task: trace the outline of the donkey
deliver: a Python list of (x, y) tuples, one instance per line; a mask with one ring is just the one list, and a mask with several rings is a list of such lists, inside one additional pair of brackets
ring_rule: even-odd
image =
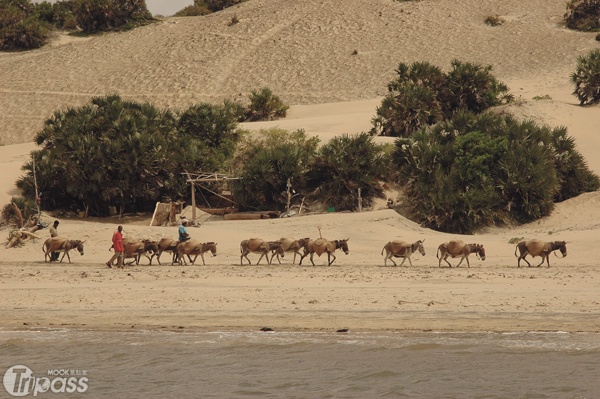
[(278, 256), (284, 257), (285, 255), (282, 244), (278, 241), (268, 242), (263, 240), (259, 238), (252, 238), (248, 240), (243, 240), (240, 244), (240, 249), (241, 253), (240, 260), (241, 265), (243, 265), (243, 258), (245, 257), (250, 265), (252, 264), (247, 255), (251, 253), (262, 254), (257, 262), (257, 266), (259, 264), (263, 257), (266, 257), (268, 265), (272, 264), (268, 256), (271, 251), (275, 251)]
[(516, 246), (515, 251), (515, 256), (517, 256), (517, 251), (519, 251), (518, 260), (518, 269), (520, 266), (520, 261), (523, 260), (531, 267), (531, 265), (525, 257), (529, 254), (533, 257), (540, 256), (542, 260), (536, 267), (540, 267), (544, 262), (545, 259), (547, 263), (547, 267), (550, 267), (549, 260), (550, 254), (558, 249), (565, 258), (567, 255), (566, 241), (560, 241), (546, 242), (535, 239), (533, 240), (520, 241)]
[[(124, 258), (131, 258), (135, 259), (130, 264), (134, 262), (138, 265), (141, 257), (143, 255), (149, 260), (149, 264), (151, 265), (153, 256), (158, 252), (158, 244), (156, 241), (146, 240), (148, 239), (140, 240), (124, 239), (123, 242), (125, 251), (124, 254)], [(150, 253), (150, 256), (147, 254)]]
[[(307, 245), (310, 240), (309, 238), (304, 238), (297, 240), (290, 238), (282, 238), (278, 241), (283, 245), (284, 252), (294, 252), (293, 264), (295, 264), (296, 255), (299, 255), (301, 259), (303, 254), (300, 254), (300, 250), (304, 249), (304, 254), (308, 252)], [(281, 263), (279, 256), (276, 251), (272, 251), (271, 262), (272, 262), (274, 256), (276, 256), (280, 265)]]
[[(162, 265), (160, 261), (160, 257), (163, 252), (167, 252), (172, 254), (172, 266), (177, 259), (177, 245), (180, 242), (171, 238), (161, 238), (158, 244), (158, 251), (155, 255), (159, 265)], [(151, 262), (154, 255), (153, 255), (150, 260)]]
[(381, 254), (382, 256), (384, 251), (387, 251), (384, 260), (384, 265), (388, 266), (387, 265), (387, 259), (391, 260), (395, 267), (397, 265), (393, 258), (394, 257), (404, 258), (403, 259), (400, 266), (408, 259), (410, 265), (412, 268), (412, 263), (410, 258), (412, 254), (418, 251), (421, 255), (425, 256), (425, 250), (423, 246), (424, 240), (419, 240), (411, 244), (403, 241), (397, 240), (389, 242), (383, 247)]
[(329, 240), (323, 238), (319, 238), (315, 240), (311, 240), (307, 243), (308, 251), (302, 256), (300, 260), (299, 265), (301, 265), (304, 258), (310, 253), (310, 260), (313, 266), (315, 265), (313, 259), (314, 252), (320, 257), (325, 251), (328, 256), (328, 266), (331, 266), (336, 259), (334, 253), (337, 249), (341, 249), (348, 256), (349, 250), (348, 243), (349, 239), (329, 241)]
[[(200, 255), (204, 266), (205, 264), (204, 253), (210, 251), (213, 257), (217, 255), (217, 243), (213, 242), (200, 243), (194, 240), (189, 240), (184, 242), (180, 242), (177, 246), (177, 252), (179, 260), (179, 264), (185, 263), (187, 266), (187, 263), (184, 257), (186, 255), (193, 266), (199, 254)], [(194, 260), (191, 259), (191, 255), (194, 255)]]
[(70, 264), (71, 262), (69, 253), (72, 249), (76, 249), (83, 257), (84, 253), (84, 247), (83, 245), (85, 241), (77, 240), (69, 240), (64, 238), (58, 237), (51, 237), (46, 240), (43, 245), (42, 249), (45, 253), (45, 263), (51, 258), (51, 252), (63, 252), (63, 256), (61, 257), (60, 262), (61, 264), (66, 254), (68, 260)]
[(439, 267), (441, 267), (441, 261), (444, 260), (451, 268), (452, 266), (447, 259), (450, 255), (452, 258), (461, 257), (460, 261), (456, 267), (459, 267), (462, 262), (465, 258), (470, 269), (470, 265), (468, 255), (474, 252), (478, 258), (484, 261), (486, 257), (483, 245), (477, 244), (466, 244), (460, 240), (453, 240), (439, 245), (436, 255), (439, 260)]

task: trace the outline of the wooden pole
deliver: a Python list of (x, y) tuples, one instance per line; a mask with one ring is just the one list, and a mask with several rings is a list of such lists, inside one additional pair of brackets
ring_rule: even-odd
[(358, 188), (358, 211), (361, 212), (362, 212), (362, 203), (361, 192), (361, 188)]
[(191, 182), (192, 198), (192, 220), (196, 221), (196, 206), (195, 189), (195, 185), (193, 181)]
[(38, 219), (39, 221), (41, 212), (40, 209), (40, 201), (38, 189), (36, 174), (36, 163), (35, 156), (36, 155), (32, 154), (33, 166), (33, 175), (34, 179), (35, 193), (36, 199), (35, 199), (37, 207)]
[(289, 177), (287, 180), (287, 214), (289, 217), (291, 198), (291, 182)]

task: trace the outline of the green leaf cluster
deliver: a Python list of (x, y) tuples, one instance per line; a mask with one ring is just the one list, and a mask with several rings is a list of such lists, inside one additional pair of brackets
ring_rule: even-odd
[(253, 210), (270, 210), (275, 209), (284, 210), (287, 204), (287, 183), (289, 179), (294, 190), (298, 192), (306, 192), (306, 174), (314, 161), (319, 141), (317, 137), (308, 138), (303, 129), (291, 132), (277, 128), (271, 129), (261, 130), (255, 134), (247, 136), (240, 146), (234, 162), (234, 169), (241, 178), (234, 187), (234, 195), (242, 209)]
[(90, 34), (107, 31), (129, 29), (146, 24), (153, 20), (151, 13), (148, 11), (145, 0), (73, 0), (74, 12), (79, 28), (85, 33)]
[(0, 0), (0, 50), (20, 50), (33, 49), (41, 47), (47, 43), (51, 25), (37, 18), (35, 11), (35, 6), (28, 0)]
[(389, 159), (383, 145), (377, 144), (367, 132), (351, 136), (346, 134), (333, 138), (319, 150), (317, 156), (308, 173), (308, 187), (314, 191), (318, 199), (329, 206), (333, 206), (337, 210), (357, 210), (359, 201), (358, 192), (360, 188), (362, 207), (368, 207), (372, 206), (376, 198), (384, 198), (384, 193), (380, 181), (386, 179)]
[(281, 99), (276, 95), (267, 86), (259, 90), (253, 90), (249, 96), (250, 102), (245, 119), (250, 121), (273, 120), (285, 117), (290, 106), (285, 105)]
[(600, 50), (594, 49), (587, 54), (578, 57), (576, 71), (571, 74), (571, 82), (575, 85), (575, 89), (573, 93), (579, 100), (581, 105), (586, 105), (598, 103), (600, 102)]
[(600, 0), (571, 0), (566, 3), (567, 11), (564, 16), (567, 27), (571, 29), (583, 31), (600, 31)]
[[(42, 193), (42, 206), (46, 209), (84, 209), (88, 213), (101, 216), (106, 215), (110, 206), (119, 207), (120, 211), (150, 210), (161, 196), (181, 197), (187, 190), (183, 172), (196, 172), (205, 168), (211, 170), (225, 167), (225, 162), (231, 153), (237, 139), (235, 115), (227, 115), (227, 106), (211, 106), (204, 104), (192, 107), (178, 116), (167, 110), (160, 110), (150, 104), (125, 101), (116, 94), (92, 99), (88, 105), (56, 112), (45, 122), (44, 127), (36, 136), (35, 141), (42, 148), (31, 153), (36, 163), (37, 182)], [(29, 162), (23, 168), (27, 173), (16, 184), (31, 198), (34, 192), (33, 163)]]
[(369, 207), (373, 205), (375, 198), (383, 198), (383, 191), (380, 181), (386, 178), (389, 154), (382, 145), (376, 144), (367, 132), (352, 136), (346, 134), (332, 139), (322, 147), (318, 148), (319, 141), (317, 137), (308, 138), (303, 130), (291, 132), (275, 128), (261, 131), (256, 135), (249, 136), (240, 148), (235, 164), (238, 176), (242, 177), (235, 186), (235, 197), (242, 209), (261, 210), (273, 209), (284, 210), (287, 204), (287, 184), (289, 179), (294, 195), (316, 201), (340, 211), (357, 209), (359, 201), (358, 197), (360, 188), (362, 206)]
[(11, 224), (19, 224), (20, 221), (17, 214), (15, 210), (15, 205), (19, 210), (21, 216), (24, 220), (28, 220), (33, 215), (37, 214), (37, 207), (36, 202), (32, 199), (20, 196), (16, 197), (12, 197), (9, 203), (5, 204), (1, 212), (1, 216), (4, 221)]
[(52, 3), (45, 1), (38, 3), (34, 3), (30, 0), (0, 0), (0, 50), (27, 50), (41, 47), (48, 42), (49, 35), (53, 29), (75, 30), (79, 29), (84, 33), (89, 34), (114, 30), (126, 30), (155, 21), (147, 8), (145, 0), (65, 0)]
[(409, 65), (401, 62), (396, 70), (397, 78), (388, 84), (388, 93), (378, 108), (372, 121), (373, 127), (370, 133), (391, 136), (408, 137), (417, 130), (422, 128), (450, 118), (459, 111), (470, 111), (478, 113), (491, 107), (511, 100), (507, 86), (495, 78), (491, 73), (491, 66), (483, 66), (467, 62), (453, 60), (451, 64), (451, 70), (446, 74), (438, 67), (425, 62), (416, 62)]
[(498, 115), (488, 112), (477, 114), (470, 112), (459, 112), (451, 119), (420, 130), (409, 138), (398, 138), (393, 156), (394, 162), (399, 168), (399, 182), (404, 185), (416, 218), (428, 227), (448, 232), (471, 233), (483, 227), (495, 224), (518, 222), (528, 222), (550, 214), (556, 201), (563, 200), (600, 187), (598, 176), (590, 172), (564, 127), (552, 129), (529, 121), (520, 122), (510, 115)]

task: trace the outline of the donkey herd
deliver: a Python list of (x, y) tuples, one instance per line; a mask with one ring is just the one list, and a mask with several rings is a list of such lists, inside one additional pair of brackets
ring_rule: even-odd
[[(299, 266), (308, 257), (313, 266), (315, 253), (318, 257), (326, 253), (328, 267), (336, 261), (335, 251), (339, 249), (347, 255), (349, 254), (348, 239), (336, 240), (331, 241), (321, 237), (316, 239), (304, 238), (300, 239), (282, 238), (277, 241), (267, 241), (257, 238), (251, 238), (240, 243), (240, 264), (244, 265), (244, 257), (251, 266), (248, 254), (260, 254), (257, 266), (264, 257), (269, 266), (275, 257), (280, 264), (286, 253), (294, 253), (293, 265), (299, 255)], [(171, 264), (187, 265), (186, 257), (193, 266), (199, 255), (205, 265), (204, 253), (210, 252), (213, 256), (217, 256), (217, 242), (200, 242), (193, 240), (182, 242), (168, 238), (163, 238), (159, 241), (124, 239), (125, 259), (134, 259), (128, 264), (138, 263), (143, 255), (148, 259), (150, 266), (155, 256), (159, 266), (161, 255), (166, 252), (172, 255)], [(517, 267), (521, 267), (521, 259), (530, 267), (532, 267), (526, 256), (540, 257), (541, 261), (536, 267), (541, 266), (545, 261), (550, 268), (550, 254), (559, 250), (563, 257), (567, 256), (566, 242), (562, 241), (545, 242), (537, 239), (520, 241), (516, 246)], [(470, 268), (469, 257), (473, 252), (478, 259), (485, 260), (486, 256), (484, 247), (480, 244), (467, 244), (460, 240), (452, 240), (439, 245), (436, 254), (438, 266), (442, 268), (442, 261), (452, 268), (448, 258), (460, 258), (457, 268), (465, 261)], [(407, 259), (412, 267), (411, 255), (417, 252), (424, 256), (425, 252), (422, 239), (411, 244), (397, 239), (385, 244), (381, 252), (384, 257), (384, 266), (389, 259), (395, 266), (398, 266), (394, 258), (401, 258), (401, 267)], [(45, 254), (45, 261), (49, 261), (52, 252), (62, 252), (61, 263), (66, 255), (70, 264), (69, 251), (76, 250), (82, 255), (84, 254), (83, 241), (54, 237), (46, 240), (42, 248)]]

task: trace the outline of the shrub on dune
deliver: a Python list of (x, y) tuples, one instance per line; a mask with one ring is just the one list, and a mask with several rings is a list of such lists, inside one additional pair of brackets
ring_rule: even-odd
[(283, 101), (268, 88), (266, 87), (259, 90), (253, 90), (249, 96), (250, 102), (247, 113), (246, 119), (251, 121), (270, 120), (278, 119), (286, 116), (289, 106), (283, 103)]
[(577, 64), (576, 71), (571, 76), (571, 82), (575, 84), (575, 89), (573, 93), (579, 100), (581, 105), (593, 104), (600, 102), (600, 50), (596, 49), (590, 51), (587, 55), (579, 56), (577, 59)]
[(334, 207), (338, 210), (348, 210), (352, 211), (358, 209), (359, 197), (359, 188), (363, 208), (372, 206), (376, 198), (385, 198), (380, 182), (387, 176), (387, 169), (388, 159), (382, 145), (376, 144), (368, 133), (362, 133), (354, 136), (344, 135), (333, 138), (319, 150), (316, 158), (308, 173), (308, 187), (313, 190), (315, 198), (323, 203)]
[(477, 115), (472, 113), (459, 113), (452, 119), (418, 131), (410, 138), (397, 139), (393, 162), (399, 170), (399, 182), (404, 185), (416, 219), (428, 227), (448, 232), (471, 233), (488, 225), (516, 222), (529, 222), (550, 214), (554, 207), (554, 202), (564, 200), (588, 191), (593, 191), (600, 187), (598, 176), (590, 171), (564, 128), (551, 128), (528, 121), (521, 122), (509, 115), (497, 115), (488, 112)]
[(600, 0), (571, 0), (567, 2), (567, 12), (563, 15), (568, 28), (583, 31), (596, 31), (600, 30)]
[(491, 66), (486, 66), (453, 60), (451, 64), (452, 68), (446, 75), (437, 67), (425, 62), (419, 62), (409, 65), (401, 63), (396, 70), (398, 77), (388, 84), (388, 93), (376, 111), (376, 115), (372, 120), (373, 127), (370, 133), (406, 137), (425, 125), (431, 125), (451, 117), (460, 110), (470, 111), (479, 113), (491, 107), (513, 100), (506, 85), (496, 79), (491, 73)]

